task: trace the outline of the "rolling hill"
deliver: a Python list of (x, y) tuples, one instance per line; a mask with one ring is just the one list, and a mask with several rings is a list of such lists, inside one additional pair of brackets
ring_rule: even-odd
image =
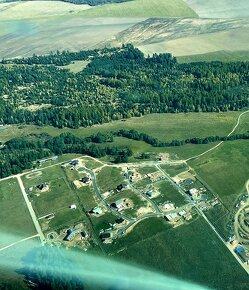
[(249, 38), (248, 33), (249, 23), (249, 19), (215, 19), (161, 18), (153, 18), (140, 22), (117, 34), (109, 43), (114, 46), (120, 45), (124, 43), (131, 43), (137, 46), (146, 54), (170, 52), (176, 56), (203, 54), (220, 51), (249, 51)]
[(100, 6), (95, 7), (81, 13), (82, 16), (95, 17), (157, 17), (197, 17), (197, 15), (184, 1), (180, 0), (134, 0), (128, 2), (111, 4), (107, 4)]

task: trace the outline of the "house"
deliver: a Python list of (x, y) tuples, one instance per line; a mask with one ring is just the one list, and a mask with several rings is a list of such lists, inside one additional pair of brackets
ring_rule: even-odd
[(199, 191), (195, 188), (191, 188), (188, 192), (189, 195), (193, 198), (198, 198)]
[(99, 215), (103, 213), (103, 211), (100, 207), (96, 207), (92, 209), (89, 213), (90, 213), (94, 214)]
[(107, 198), (110, 194), (110, 192), (108, 191), (106, 192), (105, 192), (102, 194), (104, 198)]
[(246, 251), (245, 248), (243, 246), (239, 245), (235, 248), (234, 252), (235, 250), (235, 253), (239, 256), (243, 263), (247, 264), (248, 266), (249, 264), (249, 257), (247, 249)]
[(119, 218), (114, 221), (118, 224), (122, 224), (124, 221), (124, 219), (123, 218)]
[(146, 192), (146, 195), (150, 198), (152, 198), (156, 196), (158, 194), (156, 192), (151, 190), (151, 191)]
[(79, 160), (75, 159), (77, 160), (73, 160), (69, 163), (73, 166), (75, 166), (79, 165)]
[(89, 184), (91, 180), (92, 179), (88, 176), (84, 176), (84, 177), (80, 179), (80, 183), (81, 182), (85, 184)]
[(187, 215), (186, 211), (184, 210), (183, 210), (179, 212), (179, 215), (185, 219)]
[(180, 218), (180, 216), (176, 213), (172, 213), (170, 214), (169, 214), (165, 216), (166, 220), (170, 221), (171, 222), (175, 222), (179, 220)]
[(67, 241), (72, 241), (77, 235), (81, 233), (81, 229), (77, 229), (71, 230), (71, 229), (67, 231), (67, 234), (65, 238), (63, 239)]
[(128, 185), (126, 184), (122, 184), (118, 185), (116, 189), (119, 191), (122, 191), (128, 187)]
[(124, 207), (124, 199), (119, 199), (121, 200), (118, 200), (110, 205), (112, 206), (110, 207), (116, 208), (118, 210), (122, 210)]
[(71, 209), (76, 209), (78, 207), (74, 204), (73, 204), (68, 207)]
[(43, 192), (47, 191), (49, 188), (49, 187), (46, 183), (42, 183), (38, 185), (37, 184), (36, 188)]
[(163, 206), (165, 210), (171, 210), (175, 209), (175, 207), (173, 203), (165, 203), (167, 204), (163, 204), (165, 205)]

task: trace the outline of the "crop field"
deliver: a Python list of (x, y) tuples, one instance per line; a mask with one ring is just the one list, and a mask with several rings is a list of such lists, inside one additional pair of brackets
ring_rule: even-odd
[(184, 197), (174, 188), (172, 184), (171, 184), (167, 181), (160, 181), (155, 184), (156, 187), (156, 189), (157, 187), (161, 194), (157, 197), (152, 200), (154, 200), (159, 204), (165, 203), (166, 202), (170, 202), (174, 203), (174, 205), (178, 207), (183, 205), (186, 203)]
[(168, 52), (172, 54), (177, 57), (203, 54), (212, 53), (219, 51), (227, 50), (228, 46), (230, 51), (234, 52), (241, 51), (249, 51), (248, 32), (248, 28), (240, 27), (242, 28), (222, 31), (197, 35), (183, 37), (171, 40), (164, 41), (146, 44), (138, 44), (137, 47), (142, 50), (145, 54), (162, 53)]
[(11, 179), (0, 182), (0, 233), (0, 248), (20, 240), (36, 234), (36, 230), (35, 229), (27, 207), (16, 179)]
[(200, 217), (190, 223), (173, 229), (169, 225), (165, 225), (163, 220), (155, 219), (146, 220), (138, 224), (132, 232), (117, 242), (113, 251), (118, 258), (134, 263), (149, 267), (149, 268), (187, 280), (193, 281), (210, 287), (214, 289), (241, 289), (245, 290), (248, 286), (248, 277), (245, 271), (239, 265), (203, 219)]
[(229, 51), (221, 50), (223, 51), (218, 51), (202, 54), (191, 55), (181, 56), (177, 57), (177, 61), (180, 63), (202, 62), (220, 61), (225, 62), (245, 61), (249, 61), (249, 50), (247, 51)]
[[(5, 58), (32, 56), (33, 53), (40, 54), (48, 54), (52, 51), (55, 52), (58, 50), (62, 51), (65, 50), (76, 51), (95, 48), (104, 42), (110, 39), (116, 34), (133, 25), (141, 20), (140, 18), (86, 18), (76, 13), (67, 15), (39, 18), (27, 19), (16, 19), (12, 16), (13, 19), (9, 20), (3, 20), (0, 16), (0, 40), (1, 44), (0, 51), (0, 59)], [(53, 4), (57, 5), (58, 1)]]
[(197, 14), (188, 6), (181, 0), (166, 0), (168, 1), (160, 0), (135, 0), (122, 3), (108, 4), (97, 7), (81, 12), (81, 15), (89, 17), (150, 17), (197, 17)]
[(245, 187), (245, 184), (248, 179), (249, 173), (249, 142), (246, 140), (237, 141), (224, 143), (218, 148), (212, 152), (201, 157), (195, 160), (189, 162), (189, 164), (206, 183), (217, 193), (224, 204), (229, 210), (234, 206), (237, 199), (240, 194), (242, 194)]
[(71, 14), (78, 13), (85, 10), (91, 7), (87, 5), (76, 5), (60, 1), (25, 1), (27, 2), (4, 3), (0, 3), (0, 16), (1, 20), (27, 19), (40, 18), (50, 17), (58, 15), (66, 15)]
[(201, 0), (183, 0), (193, 9), (194, 9), (199, 16), (205, 18), (230, 18), (237, 17), (239, 18), (244, 17), (248, 17), (249, 15), (249, 2), (246, 0), (242, 0), (238, 1), (235, 6), (233, 0), (218, 0), (220, 1), (212, 0), (205, 1)]
[(110, 190), (115, 190), (118, 185), (124, 182), (124, 177), (122, 174), (122, 173), (121, 169), (112, 167), (104, 167), (97, 175), (97, 183), (102, 193), (103, 193)]

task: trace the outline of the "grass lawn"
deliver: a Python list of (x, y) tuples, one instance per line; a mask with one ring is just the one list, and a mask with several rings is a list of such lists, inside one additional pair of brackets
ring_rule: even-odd
[(208, 286), (214, 289), (230, 290), (239, 289), (248, 289), (248, 276), (231, 254), (221, 242), (203, 219), (199, 216), (195, 221), (177, 228), (171, 228), (163, 225), (163, 220), (156, 219), (152, 219), (139, 223), (135, 228), (132, 233), (128, 235), (119, 241), (119, 252), (116, 248), (112, 251), (121, 259), (147, 266), (160, 272), (169, 274), (185, 280), (188, 280)]
[(217, 193), (224, 204), (228, 209), (232, 209), (238, 197), (243, 191), (245, 184), (249, 177), (249, 140), (243, 140), (241, 141), (227, 142), (222, 144), (219, 148), (195, 160), (189, 162), (189, 164), (206, 183)]
[(22, 239), (37, 234), (31, 218), (27, 207), (16, 179), (10, 179), (8, 180), (0, 182), (0, 233), (0, 248)]
[(85, 11), (81, 12), (80, 15), (91, 17), (164, 17), (168, 16), (175, 17), (197, 17), (197, 15), (184, 1), (180, 0), (135, 0), (122, 3), (107, 4), (95, 7)]
[(97, 175), (97, 180), (98, 186), (103, 194), (105, 191), (116, 189), (116, 188), (119, 184), (124, 183), (124, 177), (120, 168), (108, 167), (104, 167)]
[(109, 198), (106, 199), (106, 201), (110, 204), (120, 199), (128, 199), (132, 201), (133, 202), (133, 206), (134, 207), (123, 210), (122, 212), (129, 217), (136, 217), (137, 210), (142, 207), (146, 207), (147, 206), (147, 202), (142, 196), (138, 196), (138, 194), (129, 189), (115, 194)]
[(167, 181), (160, 181), (155, 184), (156, 188), (157, 187), (161, 194), (157, 197), (152, 200), (155, 200), (158, 204), (163, 203), (169, 201), (175, 204), (175, 206), (181, 206), (185, 204), (186, 202), (183, 196), (177, 191), (175, 187)]

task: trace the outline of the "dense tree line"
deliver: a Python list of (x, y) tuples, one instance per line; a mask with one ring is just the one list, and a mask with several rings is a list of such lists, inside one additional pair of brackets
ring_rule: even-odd
[(87, 4), (91, 6), (95, 6), (100, 5), (114, 3), (120, 3), (125, 2), (132, 1), (134, 0), (63, 0), (61, 1), (68, 2), (75, 4)]
[(215, 142), (225, 141), (244, 140), (248, 140), (249, 138), (249, 133), (240, 134), (236, 134), (229, 136), (212, 136), (201, 138), (196, 137), (183, 140), (173, 140), (169, 142), (164, 142), (157, 139), (144, 133), (141, 133), (135, 130), (123, 130), (123, 129), (116, 132), (113, 132), (113, 135), (116, 136), (123, 137), (134, 140), (143, 141), (153, 146), (154, 147), (165, 147), (180, 146), (188, 144), (207, 144)]
[[(173, 140), (169, 142), (164, 142), (157, 139), (144, 133), (137, 132), (136, 130), (120, 130), (116, 132), (100, 133), (84, 138), (77, 137), (70, 133), (64, 133), (56, 137), (52, 137), (46, 134), (34, 134), (24, 137), (11, 139), (10, 141), (6, 142), (0, 151), (0, 178), (19, 173), (23, 170), (35, 166), (34, 162), (45, 157), (53, 155), (59, 155), (68, 153), (85, 154), (98, 158), (106, 156), (112, 156), (115, 163), (121, 163), (128, 162), (128, 158), (134, 154), (129, 147), (108, 146), (108, 143), (113, 142), (113, 137), (123, 137), (135, 140), (143, 141), (155, 147), (165, 147), (180, 146), (188, 144), (207, 144), (213, 142), (238, 140), (245, 139), (249, 139), (249, 133), (237, 134), (227, 137), (212, 136), (203, 138), (191, 138), (184, 140)], [(102, 146), (97, 145), (102, 143)]]
[(125, 147), (107, 146), (99, 146), (92, 142), (102, 143), (111, 141), (108, 139), (103, 139), (99, 140), (100, 134), (95, 135), (87, 138), (82, 138), (76, 137), (70, 133), (64, 133), (56, 137), (52, 137), (46, 134), (32, 134), (26, 137), (18, 138), (14, 138), (4, 144), (4, 147), (0, 151), (0, 178), (19, 173), (23, 170), (35, 166), (34, 162), (45, 157), (53, 155), (59, 155), (69, 153), (85, 154), (99, 158), (108, 155), (113, 157), (113, 162), (128, 162), (128, 157), (132, 156), (132, 152), (130, 148)]
[[(219, 62), (187, 64), (178, 64), (175, 58), (168, 54), (157, 54), (147, 57), (140, 51), (131, 45), (127, 45), (120, 48), (106, 49), (95, 51), (73, 53), (69, 52), (56, 53), (46, 56), (35, 56), (26, 59), (12, 60), (23, 64), (8, 66), (4, 65), (0, 66), (0, 123), (9, 124), (23, 124), (52, 125), (58, 127), (67, 127), (76, 128), (80, 126), (89, 126), (120, 119), (152, 113), (205, 112), (215, 112), (233, 110), (239, 110), (248, 106), (249, 102), (249, 93), (248, 89), (249, 77), (249, 62), (223, 63)], [(49, 64), (64, 64), (76, 59), (89, 59), (90, 56), (91, 61), (84, 70), (76, 74)]]

